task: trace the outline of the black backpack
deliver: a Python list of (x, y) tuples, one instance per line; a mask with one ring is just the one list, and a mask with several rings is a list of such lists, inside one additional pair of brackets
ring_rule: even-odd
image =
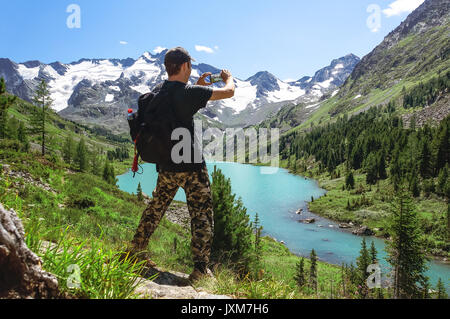
[(135, 158), (132, 171), (137, 172), (137, 166), (138, 158), (141, 157), (143, 161), (150, 163), (161, 164), (171, 163), (171, 151), (174, 144), (171, 138), (172, 131), (178, 127), (169, 89), (163, 86), (159, 86), (153, 91), (140, 96), (138, 100), (138, 107), (137, 116), (128, 120), (130, 128), (130, 135), (135, 144)]

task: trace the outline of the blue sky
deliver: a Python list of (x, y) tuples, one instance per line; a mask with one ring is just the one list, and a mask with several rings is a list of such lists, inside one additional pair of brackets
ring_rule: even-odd
[[(411, 10), (424, 0), (317, 0), (313, 1), (295, 0), (238, 0), (182, 1), (176, 0), (164, 1), (142, 0), (41, 0), (37, 1), (23, 0), (3, 1), (0, 12), (0, 57), (5, 57), (17, 62), (37, 60), (47, 63), (58, 61), (66, 63), (85, 58), (136, 58), (146, 51), (152, 52), (156, 47), (184, 46), (197, 61), (228, 69), (238, 78), (245, 79), (259, 71), (267, 70), (281, 79), (298, 79), (305, 75), (312, 75), (317, 70), (329, 64), (332, 59), (353, 53), (361, 57), (370, 52), (386, 35), (403, 21)], [(77, 4), (81, 10), (80, 14), (81, 28), (68, 28), (67, 21), (70, 14), (65, 11), (70, 4)], [(378, 11), (378, 24), (367, 24), (368, 18)], [(375, 4), (379, 10), (367, 12), (370, 4)]]

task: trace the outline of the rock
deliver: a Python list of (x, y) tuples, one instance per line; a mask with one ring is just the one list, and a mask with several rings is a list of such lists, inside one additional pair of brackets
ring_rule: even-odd
[(0, 203), (0, 298), (40, 298), (57, 298), (64, 297), (59, 293), (57, 277), (41, 269), (41, 259), (26, 246), (24, 238), (24, 229), (21, 221), (13, 210), (6, 210)]
[(315, 221), (315, 218), (310, 218), (301, 220), (299, 221), (306, 224), (310, 224), (315, 223), (316, 219)]
[(231, 297), (224, 295), (216, 295), (208, 292), (201, 288), (195, 288), (191, 286), (188, 280), (188, 275), (180, 272), (170, 272), (155, 268), (151, 272), (146, 275), (149, 276), (158, 275), (154, 280), (140, 279), (141, 281), (135, 291), (138, 297), (148, 299), (146, 298), (159, 299), (231, 299)]
[(297, 215), (300, 215), (302, 213), (303, 209), (301, 208), (299, 208), (296, 212)]
[(351, 228), (351, 225), (346, 223), (341, 223), (337, 226), (339, 226), (339, 228), (348, 229), (346, 228)]
[(285, 245), (285, 242), (284, 241), (280, 241), (281, 244)]
[(352, 234), (362, 236), (369, 236), (374, 234), (372, 230), (366, 226), (362, 226), (352, 231)]

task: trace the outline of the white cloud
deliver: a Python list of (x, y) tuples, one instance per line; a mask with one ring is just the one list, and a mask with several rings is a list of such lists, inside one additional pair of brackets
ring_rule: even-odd
[(159, 46), (157, 46), (153, 51), (153, 53), (158, 54), (165, 50), (166, 48)]
[(216, 44), (214, 47), (214, 48), (216, 51), (220, 49), (219, 48)]
[(195, 45), (195, 50), (199, 52), (203, 52), (212, 54), (213, 52), (214, 54), (214, 50), (212, 48), (205, 46), (199, 45)]
[(390, 4), (389, 4), (388, 8), (384, 9), (383, 13), (388, 17), (399, 15), (406, 12), (408, 13), (413, 11), (414, 10), (424, 2), (424, 0), (395, 0), (395, 1)]
[(125, 41), (120, 41), (118, 42), (122, 45), (126, 45), (129, 43)]

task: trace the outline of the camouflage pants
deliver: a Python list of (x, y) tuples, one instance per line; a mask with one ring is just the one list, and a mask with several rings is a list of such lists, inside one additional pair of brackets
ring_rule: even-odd
[(132, 243), (134, 248), (138, 251), (146, 250), (151, 236), (157, 227), (179, 187), (183, 188), (186, 194), (187, 204), (191, 219), (191, 232), (192, 236), (191, 247), (194, 263), (208, 263), (210, 254), (213, 231), (213, 210), (209, 178), (206, 166), (201, 171), (187, 172), (174, 172), (160, 171), (158, 176), (157, 185), (153, 193), (153, 197), (147, 208), (144, 211)]

